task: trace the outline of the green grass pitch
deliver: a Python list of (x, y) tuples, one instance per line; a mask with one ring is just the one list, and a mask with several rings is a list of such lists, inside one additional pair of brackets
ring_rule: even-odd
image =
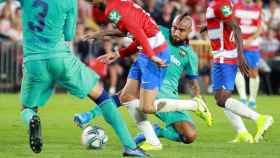
[[(28, 143), (27, 131), (20, 119), (20, 108), (18, 95), (14, 94), (0, 94), (0, 158), (27, 158), (31, 157), (46, 158), (116, 158), (121, 157), (122, 148), (117, 138), (113, 133), (112, 129), (103, 121), (101, 117), (93, 121), (93, 123), (104, 128), (109, 137), (109, 141), (104, 149), (100, 150), (87, 150), (83, 148), (80, 143), (80, 139), (81, 129), (75, 127), (72, 121), (74, 113), (83, 112), (93, 107), (89, 100), (80, 100), (74, 97), (64, 94), (59, 94), (52, 97), (44, 108), (41, 109), (40, 114), (42, 123), (43, 131), (44, 144), (42, 153), (38, 155), (32, 153)], [(267, 134), (265, 140), (258, 144), (231, 144), (226, 142), (234, 138), (235, 134), (227, 119), (225, 117), (222, 109), (215, 106), (213, 96), (205, 97), (214, 116), (214, 127), (208, 128), (203, 121), (194, 116), (194, 120), (198, 131), (198, 139), (192, 145), (185, 145), (161, 139), (164, 147), (162, 151), (150, 152), (152, 157), (161, 158), (280, 158), (280, 128), (278, 120), (280, 120), (280, 97), (274, 96), (271, 97), (263, 96), (258, 97), (258, 111), (273, 115), (275, 121), (273, 126)], [(135, 125), (125, 109), (121, 108), (122, 113), (128, 123), (130, 130), (134, 135), (137, 133)], [(250, 121), (246, 121), (247, 126), (252, 134), (256, 133), (254, 123)], [(159, 123), (160, 121), (151, 116), (153, 122)]]

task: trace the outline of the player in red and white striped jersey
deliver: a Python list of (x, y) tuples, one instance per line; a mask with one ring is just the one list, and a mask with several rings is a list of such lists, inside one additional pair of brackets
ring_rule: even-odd
[[(260, 39), (259, 37), (261, 33), (261, 7), (256, 3), (251, 0), (242, 0), (234, 6), (234, 13), (240, 27), (241, 27), (242, 37), (244, 41), (244, 55), (246, 59), (250, 69), (249, 70), (250, 83), (249, 88), (250, 86), (250, 91), (249, 108), (256, 108), (256, 97), (258, 92), (259, 84), (258, 66), (260, 58), (260, 48), (259, 50)], [(244, 76), (238, 71), (236, 79), (236, 86), (238, 91), (240, 95), (241, 101), (245, 104), (247, 104), (246, 88)]]
[[(223, 107), (226, 115), (229, 119), (233, 126), (236, 130), (238, 134), (234, 142), (245, 142), (252, 143), (255, 141), (257, 142), (261, 140), (263, 134), (273, 122), (273, 118), (269, 116), (262, 115), (243, 105), (243, 103), (231, 97), (231, 93), (234, 88), (234, 83), (238, 67), (242, 73), (248, 75), (248, 67), (245, 59), (243, 55), (243, 45), (241, 37), (241, 31), (236, 22), (234, 17), (233, 10), (233, 5), (230, 0), (214, 0), (209, 3), (206, 14), (208, 35), (211, 42), (213, 58), (212, 72), (211, 73), (212, 77), (213, 89), (215, 93), (215, 98), (218, 106)], [(254, 140), (251, 134), (247, 130), (241, 118), (242, 117), (248, 118), (256, 122), (258, 130)]]

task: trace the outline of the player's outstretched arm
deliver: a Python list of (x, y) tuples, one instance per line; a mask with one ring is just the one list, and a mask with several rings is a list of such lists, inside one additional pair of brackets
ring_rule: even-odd
[(120, 31), (116, 29), (112, 30), (99, 31), (85, 35), (83, 38), (84, 41), (94, 39), (101, 39), (105, 36), (109, 36), (120, 37), (125, 37), (126, 35)]
[(245, 75), (248, 76), (249, 71), (249, 67), (248, 66), (245, 58), (243, 54), (243, 42), (241, 38), (241, 30), (239, 26), (237, 24), (235, 20), (231, 20), (229, 21), (225, 21), (225, 24), (229, 26), (233, 29), (233, 33), (237, 46), (238, 51), (239, 67), (240, 71)]

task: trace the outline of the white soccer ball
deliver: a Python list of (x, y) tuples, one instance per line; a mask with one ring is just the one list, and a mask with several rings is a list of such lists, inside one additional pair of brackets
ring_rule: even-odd
[(97, 126), (87, 126), (83, 131), (81, 137), (81, 142), (86, 148), (91, 149), (100, 149), (105, 145), (108, 140), (108, 136), (106, 135), (104, 130), (101, 128)]

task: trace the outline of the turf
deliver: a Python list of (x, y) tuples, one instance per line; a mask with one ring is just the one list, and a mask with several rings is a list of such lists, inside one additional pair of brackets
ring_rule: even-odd
[[(114, 158), (121, 157), (122, 148), (117, 138), (110, 127), (100, 118), (96, 119), (93, 123), (104, 128), (109, 136), (109, 141), (103, 150), (86, 150), (80, 143), (80, 139), (81, 129), (75, 127), (72, 121), (73, 115), (76, 113), (85, 111), (91, 108), (93, 104), (88, 100), (80, 100), (65, 94), (60, 94), (53, 96), (45, 107), (41, 109), (40, 113), (43, 129), (44, 145), (42, 153), (38, 155), (32, 153), (29, 147), (26, 127), (24, 127), (20, 119), (20, 112), (19, 99), (17, 94), (0, 94), (0, 158), (26, 158), (30, 157), (49, 158), (84, 158), (88, 157), (95, 158)], [(274, 115), (275, 122), (271, 130), (267, 133), (266, 138), (262, 143), (250, 145), (246, 144), (231, 144), (227, 142), (236, 136), (220, 108), (216, 107), (212, 96), (205, 97), (214, 116), (214, 127), (208, 128), (204, 122), (194, 116), (194, 120), (198, 131), (198, 138), (191, 146), (165, 140), (162, 140), (164, 149), (162, 151), (150, 152), (152, 157), (161, 158), (265, 158), (280, 158), (280, 152), (279, 148), (280, 142), (280, 127), (278, 121), (280, 118), (279, 107), (280, 97), (274, 96), (270, 97), (266, 96), (262, 96), (258, 97), (258, 111), (264, 113)], [(126, 111), (123, 107), (121, 110), (128, 123), (131, 132), (135, 135), (137, 131), (134, 123)], [(250, 131), (255, 135), (255, 125), (250, 121), (245, 121)], [(153, 117), (150, 119), (159, 124), (160, 121)]]

